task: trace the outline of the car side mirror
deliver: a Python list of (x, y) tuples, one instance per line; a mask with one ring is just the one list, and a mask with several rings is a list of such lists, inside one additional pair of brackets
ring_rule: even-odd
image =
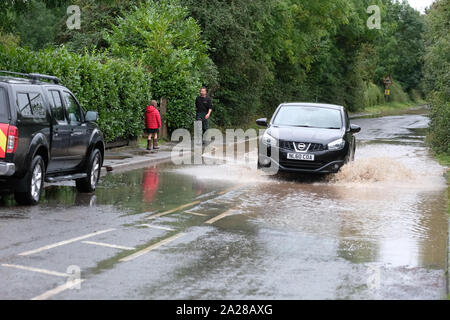
[(88, 122), (94, 122), (98, 121), (99, 116), (98, 113), (99, 112), (92, 111), (88, 111), (85, 116), (85, 121)]
[(256, 120), (256, 124), (260, 126), (267, 127), (267, 118), (263, 118)]
[(361, 127), (357, 125), (353, 124), (351, 124), (350, 127), (350, 132), (353, 133), (359, 133), (361, 131)]

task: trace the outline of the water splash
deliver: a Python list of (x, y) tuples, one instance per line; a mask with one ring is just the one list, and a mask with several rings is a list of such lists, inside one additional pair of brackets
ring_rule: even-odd
[(336, 174), (330, 177), (330, 182), (335, 183), (347, 183), (380, 182), (407, 182), (415, 179), (415, 175), (412, 170), (406, 167), (400, 162), (388, 157), (382, 157), (380, 158), (372, 158), (360, 159), (347, 164), (341, 168), (341, 170)]

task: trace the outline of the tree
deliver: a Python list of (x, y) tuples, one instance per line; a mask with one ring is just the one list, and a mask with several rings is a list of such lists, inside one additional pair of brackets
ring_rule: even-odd
[(408, 91), (419, 88), (422, 76), (422, 72), (424, 51), (424, 45), (422, 37), (424, 30), (424, 23), (423, 18), (418, 11), (413, 9), (405, 0), (402, 2), (390, 2), (387, 6), (387, 10), (386, 14), (383, 18), (382, 36), (375, 40), (379, 60), (376, 72), (376, 81), (380, 83), (386, 74), (390, 74), (394, 79), (402, 84), (403, 89)]
[(208, 46), (206, 42), (200, 39), (201, 29), (195, 20), (188, 15), (188, 11), (175, 0), (148, 0), (118, 19), (117, 24), (113, 26), (112, 30), (106, 38), (110, 46), (110, 53), (115, 56), (134, 61), (147, 67), (150, 75), (153, 79), (153, 91), (155, 98), (164, 97), (168, 99), (168, 110), (167, 119), (169, 128), (175, 129), (181, 127), (188, 128), (192, 126), (194, 118), (194, 100), (202, 84), (201, 78), (213, 82), (216, 72), (214, 66), (207, 54)]
[(303, 1), (299, 0), (256, 0), (252, 1), (242, 0), (227, 1), (221, 0), (182, 0), (202, 27), (204, 38), (211, 43), (211, 57), (219, 71), (219, 87), (215, 88), (215, 96), (219, 101), (218, 105), (220, 109), (215, 114), (215, 118), (222, 125), (247, 123), (255, 117), (255, 113), (269, 113), (282, 101), (305, 97), (305, 84), (308, 73), (320, 49), (321, 38), (336, 30), (338, 25), (346, 22), (346, 14), (349, 8), (346, 0)]

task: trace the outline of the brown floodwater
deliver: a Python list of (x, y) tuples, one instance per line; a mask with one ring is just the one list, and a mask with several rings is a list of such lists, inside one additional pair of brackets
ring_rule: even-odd
[[(311, 271), (301, 272), (294, 278), (314, 278), (332, 268), (343, 268), (341, 278), (332, 280), (337, 287), (331, 296), (327, 293), (326, 275), (315, 284), (306, 281), (307, 285), (299, 284), (303, 298), (443, 298), (446, 294), (446, 276), (448, 233), (448, 217), (446, 213), (446, 182), (444, 178), (444, 169), (433, 159), (424, 143), (428, 119), (424, 114), (405, 115), (357, 119), (351, 121), (362, 127), (362, 132), (357, 136), (358, 144), (355, 161), (347, 165), (337, 174), (319, 178), (308, 176), (297, 177), (290, 175), (267, 177), (255, 170), (256, 151), (252, 150), (248, 153), (249, 162), (242, 160), (230, 160), (220, 165), (173, 169), (178, 173), (189, 175), (199, 181), (239, 182), (244, 191), (230, 194), (228, 200), (236, 215), (235, 219), (243, 224), (253, 224), (258, 232), (269, 230), (291, 236), (293, 240), (310, 242), (310, 247), (297, 243), (293, 245), (304, 252), (291, 252), (290, 261), (297, 255), (306, 256), (297, 267), (304, 266)], [(283, 254), (275, 251), (286, 242), (267, 236), (273, 251), (263, 253), (270, 259), (283, 258)], [(353, 272), (340, 265), (342, 261), (347, 261)], [(286, 267), (281, 267), (279, 273), (285, 271)]]

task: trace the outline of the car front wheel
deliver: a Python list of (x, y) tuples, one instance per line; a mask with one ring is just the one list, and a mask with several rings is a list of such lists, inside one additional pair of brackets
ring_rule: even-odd
[(100, 177), (102, 162), (102, 155), (98, 149), (94, 149), (90, 156), (89, 162), (87, 168), (87, 178), (77, 179), (76, 182), (76, 186), (78, 191), (84, 193), (90, 193), (95, 192)]
[(16, 192), (14, 194), (16, 202), (22, 205), (35, 205), (39, 203), (42, 191), (44, 185), (45, 171), (45, 165), (43, 160), (41, 156), (36, 156), (31, 163), (29, 172), (24, 179), (25, 179), (26, 188), (26, 192)]

